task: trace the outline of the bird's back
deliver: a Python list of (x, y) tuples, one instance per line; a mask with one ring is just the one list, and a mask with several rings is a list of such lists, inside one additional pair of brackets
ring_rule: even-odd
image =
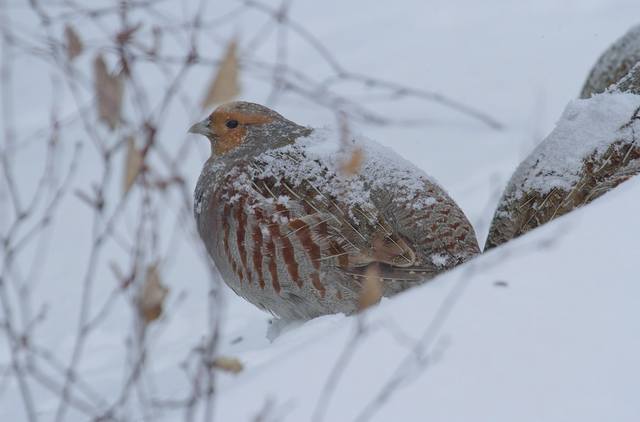
[(511, 178), (499, 203), (492, 222), (484, 250), (495, 247), (594, 200), (634, 175), (640, 173), (640, 146), (635, 135), (640, 119), (640, 96), (624, 93), (606, 93), (584, 100), (576, 100), (570, 104), (554, 130), (522, 163)]

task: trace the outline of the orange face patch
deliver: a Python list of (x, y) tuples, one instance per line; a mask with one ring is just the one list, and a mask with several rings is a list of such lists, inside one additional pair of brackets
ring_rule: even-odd
[[(214, 149), (215, 155), (222, 155), (238, 147), (245, 139), (249, 125), (265, 124), (271, 122), (273, 118), (263, 114), (251, 114), (234, 111), (229, 111), (217, 109), (212, 115), (210, 119), (210, 128), (216, 139)], [(238, 123), (235, 127), (231, 127), (228, 123), (235, 121)]]

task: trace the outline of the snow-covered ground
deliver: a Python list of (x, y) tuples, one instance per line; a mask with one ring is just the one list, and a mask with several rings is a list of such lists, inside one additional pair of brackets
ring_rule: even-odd
[[(297, 326), (273, 327), (268, 316), (227, 291), (220, 354), (239, 358), (246, 368), (238, 375), (224, 374), (217, 378), (215, 417), (220, 421), (248, 421), (270, 405), (271, 420), (303, 421), (312, 419), (331, 421), (369, 420), (496, 421), (640, 421), (640, 289), (636, 262), (640, 254), (640, 179), (628, 182), (589, 205), (430, 282), (382, 303), (361, 319), (336, 315), (319, 318)], [(639, 19), (640, 5), (636, 0), (443, 1), (400, 0), (395, 2), (294, 0), (291, 15), (326, 45), (329, 51), (350, 71), (438, 92), (482, 110), (507, 125), (499, 132), (460, 114), (418, 101), (383, 101), (358, 94), (363, 102), (375, 110), (400, 119), (432, 118), (429, 125), (356, 125), (355, 129), (391, 148), (438, 180), (468, 215), (483, 245), (498, 198), (517, 165), (552, 129), (568, 102), (576, 98), (593, 63), (604, 49)], [(152, 370), (155, 396), (169, 398), (182, 397), (190, 385), (179, 366), (207, 329), (207, 271), (196, 252), (183, 244), (160, 247), (169, 254), (163, 264), (163, 280), (171, 288), (167, 318), (160, 330), (149, 332), (152, 344), (147, 361)], [(68, 363), (76, 334), (77, 307), (84, 268), (73, 264), (87, 259), (91, 215), (77, 198), (70, 194), (61, 204), (61, 217), (47, 241), (51, 250), (43, 266), (33, 301), (48, 304), (47, 319), (38, 328), (37, 339)], [(124, 332), (131, 328), (132, 313), (123, 299), (88, 341), (80, 368), (97, 392), (108, 398), (122, 387), (126, 357)], [(16, 78), (18, 131), (47, 124), (50, 102), (49, 74), (25, 59)], [(198, 142), (198, 149), (185, 158), (182, 170), (193, 187), (209, 149), (203, 139), (183, 135), (199, 116), (175, 110), (159, 140), (171, 150), (182, 142)], [(329, 111), (293, 96), (285, 96), (274, 106), (282, 115), (301, 124), (320, 126), (335, 125), (335, 116)], [(287, 55), (300, 71), (322, 76), (328, 69), (308, 45), (293, 37)], [(25, 419), (17, 384), (0, 385), (0, 421)], [(28, 148), (13, 165), (21, 187), (27, 192), (38, 180), (42, 157), (30, 155)], [(86, 191), (97, 178), (98, 155), (86, 149), (72, 188)], [(219, 32), (223, 41), (238, 34), (241, 47), (256, 31), (260, 18), (252, 15)], [(241, 99), (265, 102), (269, 86), (244, 77)], [(59, 398), (36, 388), (38, 410), (45, 421), (54, 418)], [(106, 271), (97, 278), (93, 300), (101, 304), (114, 287), (113, 275)], [(195, 97), (200, 97), (211, 73), (201, 69), (188, 75)], [(29, 10), (16, 7), (13, 18), (33, 25)], [(113, 247), (104, 263), (127, 259), (125, 254)], [(361, 323), (366, 327), (353, 349), (347, 349)], [(0, 339), (0, 363), (5, 364), (9, 355)], [(63, 150), (68, 155), (76, 138), (71, 133)], [(345, 350), (353, 350), (344, 367), (338, 366)], [(358, 91), (347, 83), (339, 88), (345, 93)], [(85, 420), (82, 415), (70, 412), (67, 420)], [(73, 108), (73, 101), (65, 97), (60, 107)], [(384, 386), (393, 379), (402, 380), (393, 389)], [(182, 414), (168, 414), (167, 421), (182, 418)], [(158, 78), (159, 94), (168, 87)], [(112, 196), (121, 195), (117, 182)], [(393, 392), (382, 401), (377, 395)]]

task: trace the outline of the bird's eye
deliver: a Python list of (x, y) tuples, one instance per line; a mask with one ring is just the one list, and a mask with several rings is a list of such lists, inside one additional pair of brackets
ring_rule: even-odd
[(237, 120), (233, 119), (231, 120), (227, 120), (225, 124), (227, 128), (228, 128), (232, 129), (237, 127), (239, 123), (238, 122)]

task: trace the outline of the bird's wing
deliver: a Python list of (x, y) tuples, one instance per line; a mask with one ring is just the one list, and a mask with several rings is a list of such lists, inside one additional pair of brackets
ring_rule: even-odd
[(278, 168), (276, 172), (262, 161), (252, 161), (249, 165), (253, 171), (247, 173), (251, 175), (249, 183), (255, 200), (274, 213), (285, 216), (280, 227), (284, 233), (294, 230), (303, 230), (311, 224), (313, 240), (318, 242), (322, 252), (321, 259), (328, 260), (343, 268), (361, 268), (373, 263), (380, 263), (392, 267), (409, 267), (415, 263), (415, 253), (407, 242), (395, 232), (376, 208), (375, 204), (352, 197), (354, 190), (351, 184), (357, 185), (359, 189), (369, 189), (364, 178), (345, 180), (331, 171), (319, 161), (305, 160), (305, 156), (289, 154), (277, 157)]

